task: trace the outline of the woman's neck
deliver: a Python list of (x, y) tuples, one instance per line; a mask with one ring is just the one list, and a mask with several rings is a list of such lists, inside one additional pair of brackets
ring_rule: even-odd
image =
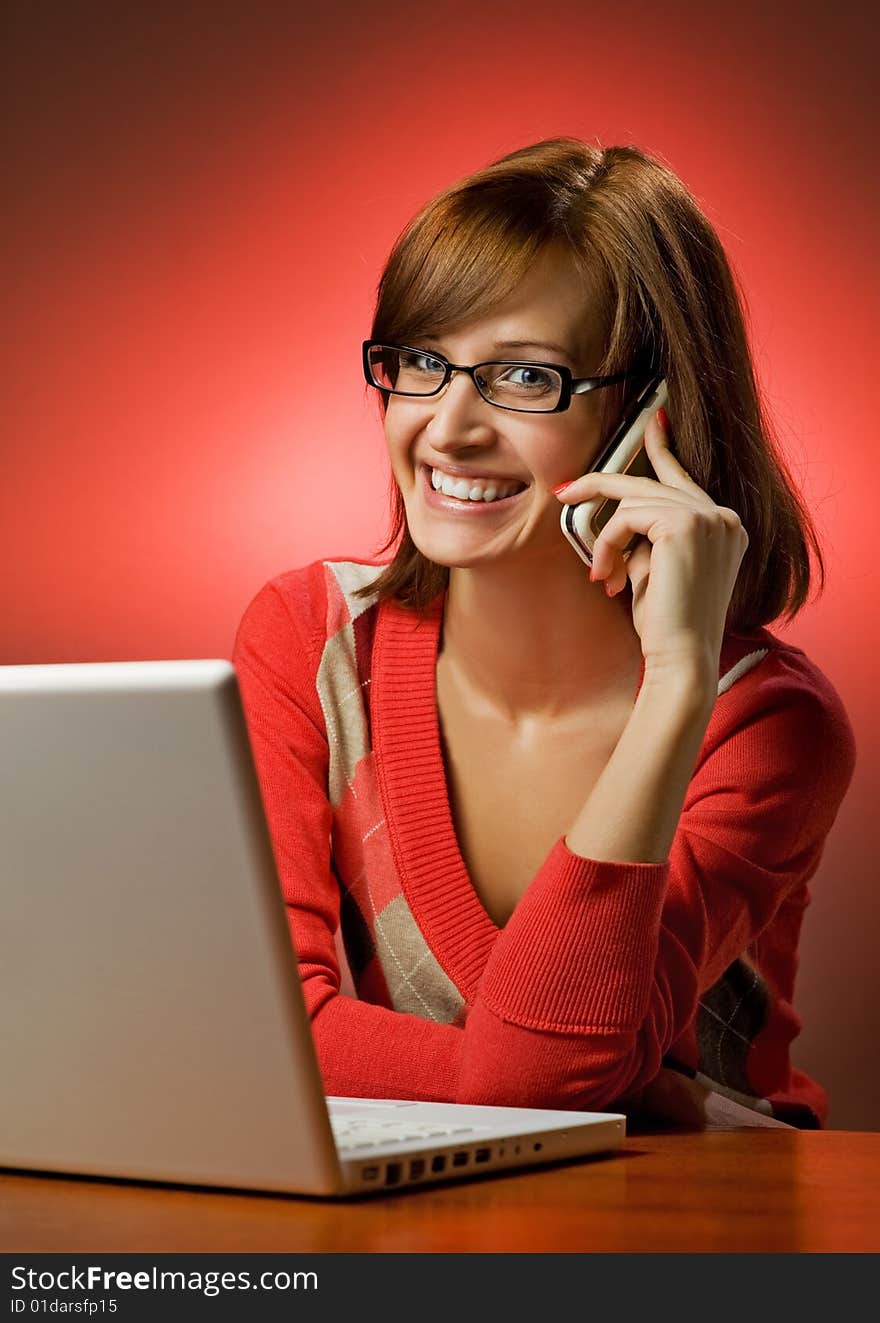
[(573, 554), (562, 558), (554, 551), (472, 568), (452, 568), (444, 608), (438, 665), (460, 694), (480, 709), (512, 724), (535, 718), (559, 718), (605, 701), (630, 685), (634, 694), (641, 666), (641, 644), (632, 622), (629, 591), (609, 600), (601, 583), (590, 583), (588, 569)]

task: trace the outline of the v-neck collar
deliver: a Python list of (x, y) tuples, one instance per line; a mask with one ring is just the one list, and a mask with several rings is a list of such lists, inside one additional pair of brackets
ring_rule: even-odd
[[(421, 614), (388, 600), (379, 605), (374, 641), (371, 678), (372, 730), (377, 773), (388, 832), (404, 896), (435, 956), (469, 1003), (475, 998), (478, 982), (500, 930), (485, 909), (473, 885), (458, 844), (451, 810), (442, 751), (436, 691), (436, 669), (445, 598), (444, 592)], [(636, 697), (645, 673), (643, 662)]]

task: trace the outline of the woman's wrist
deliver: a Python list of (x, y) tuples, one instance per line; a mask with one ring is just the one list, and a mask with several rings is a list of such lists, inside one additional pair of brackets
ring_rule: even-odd
[(695, 667), (679, 666), (653, 673), (649, 683), (647, 672), (630, 717), (610, 759), (565, 838), (570, 852), (599, 861), (660, 863), (667, 860), (687, 791), (711, 715), (717, 690), (717, 671), (714, 690), (709, 687), (705, 665)]
[(679, 705), (690, 701), (695, 711), (705, 708), (711, 711), (717, 696), (719, 661), (708, 648), (701, 653), (694, 651), (657, 658), (646, 658), (641, 690), (645, 692), (662, 694)]

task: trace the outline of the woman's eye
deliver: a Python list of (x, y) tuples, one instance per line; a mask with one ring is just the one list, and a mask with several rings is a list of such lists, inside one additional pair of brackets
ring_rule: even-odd
[(503, 378), (506, 384), (531, 390), (538, 390), (547, 388), (550, 384), (550, 376), (544, 371), (535, 367), (524, 366), (509, 369)]
[(400, 355), (401, 366), (405, 369), (420, 372), (435, 374), (443, 372), (443, 364), (436, 359), (426, 354), (421, 354), (413, 352), (405, 352)]

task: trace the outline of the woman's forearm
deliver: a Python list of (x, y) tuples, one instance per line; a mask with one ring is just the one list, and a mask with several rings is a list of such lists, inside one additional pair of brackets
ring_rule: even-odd
[(664, 862), (668, 856), (714, 703), (717, 689), (703, 670), (696, 668), (659, 680), (646, 675), (629, 720), (606, 767), (564, 839), (571, 853), (594, 860), (617, 862)]

